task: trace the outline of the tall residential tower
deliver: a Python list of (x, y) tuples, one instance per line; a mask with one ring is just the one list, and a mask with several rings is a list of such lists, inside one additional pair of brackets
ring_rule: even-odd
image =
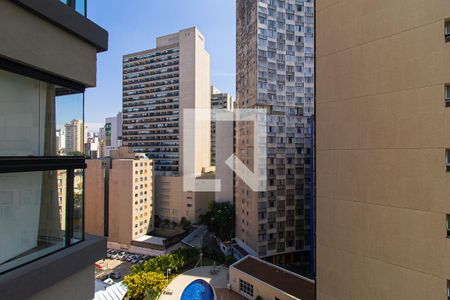
[[(267, 110), (267, 192), (254, 192), (241, 180), (237, 179), (236, 196), (236, 237), (252, 248), (261, 257), (272, 257), (272, 261), (283, 264), (301, 260), (306, 266), (309, 260), (310, 242), (310, 205), (311, 158), (312, 148), (311, 144), (314, 84), (314, 6), (312, 0), (237, 0), (237, 98), (238, 108), (262, 108)], [(253, 140), (253, 125), (242, 122), (237, 125), (237, 157), (252, 170), (254, 165), (253, 150), (255, 146)]]
[[(192, 27), (166, 36), (158, 37), (156, 41), (156, 48), (136, 53), (125, 55), (123, 59), (123, 145), (130, 147), (136, 152), (144, 153), (154, 161), (155, 181), (156, 187), (155, 194), (156, 214), (159, 218), (177, 222), (183, 217), (193, 221), (201, 210), (196, 204), (196, 196), (183, 190), (184, 137), (183, 114), (184, 109), (210, 109), (211, 104), (210, 87), (210, 58), (208, 53), (205, 49), (205, 38), (196, 27)], [(210, 166), (210, 124), (208, 119), (202, 125), (192, 124), (192, 138), (188, 142), (195, 143), (195, 153), (191, 153), (195, 174), (202, 174), (202, 169)]]

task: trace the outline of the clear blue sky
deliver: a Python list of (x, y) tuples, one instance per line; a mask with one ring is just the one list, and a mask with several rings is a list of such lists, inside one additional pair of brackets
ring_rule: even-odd
[(164, 35), (176, 32), (181, 29), (196, 25), (206, 38), (206, 47), (211, 56), (212, 68), (212, 84), (223, 91), (235, 95), (235, 0), (124, 0), (89, 0), (88, 5), (88, 18), (106, 29), (109, 33), (109, 50), (98, 55), (97, 87), (88, 89), (86, 93), (85, 119), (91, 129), (95, 128), (94, 123), (103, 123), (105, 117), (113, 116), (121, 110), (122, 98), (122, 56), (129, 53), (155, 48), (155, 38)]

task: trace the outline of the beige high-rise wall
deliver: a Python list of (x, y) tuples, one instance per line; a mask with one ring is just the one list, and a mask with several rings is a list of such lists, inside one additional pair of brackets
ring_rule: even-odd
[(124, 244), (130, 244), (132, 240), (133, 228), (133, 197), (134, 189), (133, 180), (134, 176), (133, 167), (133, 161), (127, 160), (113, 160), (113, 167), (110, 171), (110, 188), (109, 211), (109, 240), (112, 241)]
[(203, 168), (210, 166), (210, 119), (209, 114), (202, 113), (202, 117), (207, 117), (202, 121), (196, 121), (193, 127), (194, 133), (191, 135), (194, 140), (195, 146), (195, 151), (187, 153), (188, 147), (184, 147), (185, 142), (183, 134), (185, 129), (184, 122), (183, 109), (211, 109), (210, 82), (210, 58), (208, 53), (205, 48), (204, 37), (198, 29), (194, 27), (179, 31), (178, 35), (180, 50), (180, 150), (180, 174), (183, 175), (184, 171), (185, 157), (192, 157), (189, 161), (193, 160), (195, 172), (197, 174), (201, 174)]
[(152, 160), (140, 157), (129, 158), (134, 157), (134, 153), (122, 152), (123, 148), (116, 151), (112, 151), (111, 169), (101, 160), (87, 160), (88, 167), (86, 173), (86, 232), (91, 234), (104, 235), (104, 190), (106, 177), (106, 173), (109, 173), (108, 241), (126, 245), (131, 245), (132, 240), (136, 239), (151, 232), (154, 224), (153, 201), (154, 197), (153, 192), (153, 164)]
[(104, 175), (105, 169), (104, 169), (102, 160), (94, 160), (86, 160), (87, 167), (85, 171), (85, 231), (89, 234), (100, 236), (104, 236), (104, 218), (105, 214), (104, 209), (105, 180)]
[(155, 214), (162, 220), (168, 219), (169, 221), (178, 223), (184, 217), (189, 221), (193, 223), (197, 221), (200, 215), (206, 213), (210, 202), (214, 201), (215, 196), (215, 192), (203, 192), (183, 191), (183, 178), (180, 176), (155, 176), (155, 200)]
[(443, 0), (345, 0), (335, 1), (317, 0), (317, 65), (317, 102), (316, 107), (317, 131), (317, 284), (319, 300), (378, 299), (447, 299), (447, 281), (450, 277), (450, 240), (446, 238), (446, 214), (450, 212), (450, 178), (445, 168), (445, 149), (450, 147), (450, 108), (445, 108), (444, 87), (450, 80), (450, 49), (444, 38), (444, 22), (450, 15), (450, 2)]

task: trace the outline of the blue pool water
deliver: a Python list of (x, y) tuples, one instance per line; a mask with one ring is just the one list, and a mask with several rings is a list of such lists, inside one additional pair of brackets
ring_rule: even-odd
[(214, 300), (214, 293), (212, 287), (205, 281), (201, 279), (197, 279), (189, 284), (183, 291), (182, 295), (181, 296), (181, 300)]

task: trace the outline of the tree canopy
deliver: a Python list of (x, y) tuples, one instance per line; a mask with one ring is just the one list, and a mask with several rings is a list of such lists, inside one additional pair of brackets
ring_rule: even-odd
[(233, 238), (235, 229), (235, 214), (234, 205), (230, 203), (221, 203), (211, 202), (208, 210), (205, 214), (200, 216), (201, 222), (207, 226), (209, 231), (212, 232), (222, 240), (225, 241), (231, 240)]

